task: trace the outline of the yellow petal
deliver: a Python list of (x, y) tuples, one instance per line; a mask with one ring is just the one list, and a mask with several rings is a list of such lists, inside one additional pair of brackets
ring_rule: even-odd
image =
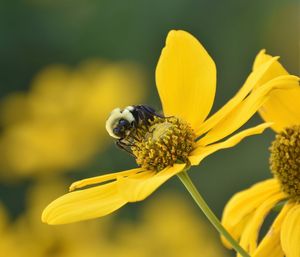
[(262, 225), (266, 216), (277, 203), (282, 200), (286, 198), (285, 194), (281, 192), (271, 196), (267, 199), (259, 206), (258, 206), (253, 215), (246, 226), (242, 234), (241, 235), (240, 244), (243, 249), (244, 249), (252, 256), (257, 247), (258, 236)]
[(238, 104), (245, 98), (254, 87), (256, 87), (261, 84), (262, 79), (264, 78), (264, 74), (266, 74), (272, 67), (276, 61), (278, 59), (275, 57), (270, 60), (262, 65), (260, 67), (250, 74), (242, 87), (234, 97), (229, 101), (218, 111), (206, 120), (200, 127), (200, 128), (195, 131), (198, 136), (199, 136), (205, 133), (215, 126), (218, 123), (225, 117), (234, 109), (235, 109)]
[[(89, 179), (87, 181), (79, 182), (77, 186), (84, 186), (115, 179), (117, 180), (105, 184), (90, 188), (76, 191), (67, 194), (55, 200), (46, 207), (42, 215), (42, 221), (49, 224), (64, 224), (104, 216), (118, 209), (128, 202), (140, 201), (144, 199), (157, 189), (162, 184), (170, 178), (184, 169), (185, 164), (177, 164), (172, 167), (168, 167), (162, 171), (157, 173), (152, 171), (143, 171), (140, 169), (134, 169)], [(75, 185), (71, 188), (76, 188), (76, 183)]]
[(229, 224), (233, 226), (238, 223), (241, 218), (246, 215), (252, 212), (266, 200), (271, 196), (280, 192), (280, 186), (279, 182), (275, 179), (269, 179), (262, 182), (257, 183), (248, 189), (242, 191), (236, 194), (230, 199), (225, 208), (223, 214), (223, 221), (227, 224)]
[(118, 187), (119, 191), (123, 198), (125, 200), (129, 202), (134, 202), (143, 200), (153, 192), (161, 185), (169, 179), (184, 169), (185, 164), (176, 164), (172, 167), (168, 167), (163, 170), (159, 172), (149, 171), (145, 172), (126, 178), (122, 178), (118, 179)]
[(49, 204), (43, 212), (42, 217), (42, 222), (54, 225), (59, 224), (63, 224), (85, 220), (99, 217), (104, 216), (118, 209), (123, 206), (126, 202), (119, 194), (117, 186), (117, 181), (115, 181), (107, 184), (98, 186), (91, 188), (72, 192), (62, 196)]
[(103, 175), (95, 177), (85, 179), (72, 183), (69, 189), (71, 191), (73, 191), (80, 188), (91, 185), (98, 184), (108, 181), (117, 179), (119, 177), (124, 177), (139, 173), (140, 172), (144, 170), (141, 168), (135, 168), (137, 169), (132, 169), (130, 170), (113, 173)]
[(271, 125), (270, 123), (264, 123), (252, 128), (247, 129), (232, 136), (228, 139), (222, 142), (213, 144), (208, 146), (202, 146), (201, 143), (197, 142), (197, 148), (190, 153), (189, 159), (192, 165), (198, 165), (204, 158), (213, 153), (221, 149), (224, 149), (232, 147), (239, 143), (240, 141), (246, 137), (253, 135), (262, 133), (265, 129)]
[(292, 205), (290, 204), (286, 204), (280, 212), (279, 214), (274, 221), (270, 229), (266, 235), (264, 237), (255, 251), (252, 256), (255, 257), (283, 257), (284, 255), (280, 241), (280, 235), (282, 223), (288, 213), (292, 207)]
[[(237, 241), (238, 241), (244, 230), (249, 221), (253, 216), (254, 214), (252, 213), (242, 218), (239, 223), (238, 223), (233, 227), (229, 231), (233, 238)], [(230, 242), (228, 242), (226, 238), (222, 236), (221, 235), (221, 240), (224, 246), (229, 249), (232, 249), (232, 246)]]
[[(233, 132), (238, 129), (248, 121), (256, 112), (271, 96), (268, 95), (270, 91), (280, 88), (287, 88), (287, 84), (289, 84), (289, 88), (291, 89), (298, 86), (298, 77), (290, 75), (284, 75), (276, 78), (268, 82), (262, 86), (252, 91), (248, 97), (243, 101), (217, 124), (202, 138), (199, 141), (200, 144), (206, 145), (220, 140), (225, 137), (229, 135)], [(288, 91), (288, 89), (285, 90)]]
[(166, 45), (162, 51), (156, 70), (156, 82), (164, 113), (167, 116), (176, 116), (181, 118), (188, 122), (194, 128), (199, 127), (210, 111), (214, 100), (216, 85), (216, 68), (214, 62), (202, 45), (190, 34), (184, 31), (170, 31), (167, 37)]
[[(288, 75), (288, 73), (284, 68), (279, 62), (280, 61), (276, 61), (264, 76), (262, 80), (262, 83), (264, 83), (272, 79), (282, 75)], [(260, 68), (260, 66), (265, 64), (267, 62), (273, 58), (272, 56), (265, 53), (265, 50), (261, 50), (256, 57), (253, 65), (253, 69), (254, 71)]]
[(299, 257), (300, 255), (300, 248), (299, 244), (300, 238), (300, 204), (295, 204), (295, 206), (289, 211), (284, 220), (282, 225), (281, 238), (282, 247), (284, 252), (287, 257)]
[[(249, 215), (254, 215), (255, 210), (267, 200), (271, 196), (280, 192), (280, 185), (276, 179), (270, 179), (265, 181), (258, 183), (246, 190), (240, 192), (234, 195), (225, 206), (222, 218), (222, 223), (225, 228), (230, 232), (235, 239), (239, 239), (249, 221)], [(238, 230), (234, 229), (239, 226)], [(226, 242), (224, 238), (222, 240)], [(228, 242), (226, 245), (228, 246)]]
[[(299, 84), (295, 85), (293, 89), (285, 90), (284, 86), (281, 90), (275, 90), (270, 93), (269, 98), (260, 109), (259, 112), (264, 120), (270, 122), (274, 122), (274, 125), (272, 127), (276, 132), (280, 132), (285, 128), (300, 123), (300, 88)], [(272, 79), (283, 75), (287, 75), (288, 73), (280, 63), (277, 60), (272, 67), (265, 75), (263, 79), (265, 82)], [(272, 59), (272, 56), (266, 54), (263, 49), (257, 56), (253, 66), (253, 70), (259, 69), (261, 65), (262, 65)], [(291, 83), (287, 82), (285, 87), (289, 88)]]
[(299, 124), (300, 124), (300, 86), (293, 83), (295, 82), (286, 82), (286, 87), (291, 86), (291, 83), (295, 86), (293, 89), (286, 90), (284, 89), (280, 89), (272, 91), (269, 96), (268, 99), (259, 110), (259, 113), (265, 121), (274, 122), (272, 128), (277, 132), (281, 132), (284, 128)]

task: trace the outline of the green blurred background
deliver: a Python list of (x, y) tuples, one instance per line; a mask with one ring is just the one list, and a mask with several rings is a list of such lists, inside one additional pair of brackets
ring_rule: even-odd
[[(78, 179), (134, 167), (135, 163), (131, 157), (116, 148), (111, 140), (103, 131), (98, 133), (95, 128), (103, 129), (106, 117), (114, 106), (144, 103), (150, 104), (157, 109), (161, 108), (155, 86), (154, 70), (168, 31), (172, 29), (184, 29), (198, 38), (213, 58), (217, 66), (218, 76), (217, 92), (213, 112), (225, 103), (240, 87), (250, 71), (255, 55), (264, 47), (269, 54), (281, 56), (281, 62), (291, 74), (299, 74), (299, 1), (286, 0), (246, 1), (187, 1), (179, 0), (155, 1), (59, 0), (37, 0), (9, 1), (0, 1), (0, 99), (1, 103), (0, 138), (1, 167), (0, 186), (0, 200), (9, 218), (5, 223), (9, 232), (18, 234), (20, 229), (12, 229), (17, 222), (33, 208), (28, 202), (33, 189), (51, 181), (67, 185)], [(262, 135), (246, 139), (235, 148), (219, 152), (205, 159), (199, 167), (193, 168), (190, 173), (199, 190), (219, 217), (226, 202), (232, 194), (262, 179), (270, 177), (268, 169), (268, 147), (274, 136), (271, 130)], [(36, 141), (40, 137), (53, 137), (46, 130), (54, 124), (65, 123), (67, 118), (67, 129), (77, 129), (77, 134), (72, 135), (64, 156), (70, 146), (70, 155), (80, 155), (81, 147), (87, 147), (85, 158), (71, 160), (68, 164), (46, 165), (41, 156), (39, 165), (22, 168), (22, 160), (29, 150), (23, 144), (22, 126), (32, 129), (32, 124), (39, 124), (39, 131), (33, 135)], [(177, 179), (173, 178), (144, 202), (126, 206), (113, 215), (118, 222), (133, 222), (135, 226), (128, 235), (141, 225), (140, 216), (144, 210), (163, 195), (174, 192), (187, 202), (190, 215), (197, 215), (203, 220), (202, 215)], [(109, 249), (100, 256), (133, 256), (137, 253), (127, 253), (129, 245), (120, 253), (112, 253)], [(49, 106), (45, 104), (48, 100), (58, 108), (49, 119), (47, 115)], [(63, 256), (57, 248), (55, 252), (39, 253), (35, 256)], [(69, 109), (65, 105), (65, 95), (71, 102), (73, 119), (69, 121)], [(60, 148), (60, 141), (54, 136), (49, 149)], [(87, 103), (89, 112), (76, 117), (76, 110), (83, 110)], [(119, 225), (110, 225), (109, 239), (112, 232), (118, 234)], [(49, 197), (49, 201), (62, 194), (54, 190)], [(114, 90), (102, 88), (104, 81), (113, 86)], [(259, 117), (254, 117), (247, 126), (259, 123)], [(53, 227), (42, 225), (44, 233), (48, 233)], [(213, 238), (216, 249), (222, 247), (220, 242)], [(104, 218), (95, 222), (103, 224), (111, 218)], [(37, 98), (41, 103), (32, 108)], [(176, 224), (171, 228), (176, 235)], [(198, 256), (196, 250), (189, 256)], [(85, 146), (86, 141), (96, 143)], [(24, 156), (18, 159), (19, 150)], [(17, 131), (18, 137), (10, 131)], [(40, 223), (38, 216), (34, 222)], [(76, 78), (81, 81), (78, 87)], [(60, 106), (65, 110), (62, 115)], [(79, 231), (86, 230), (84, 225)], [(64, 90), (64, 81), (68, 88)], [(41, 205), (37, 213), (45, 206)], [(83, 92), (87, 97), (81, 98)], [(81, 143), (73, 143), (80, 139)], [(9, 156), (13, 151), (14, 157)]]

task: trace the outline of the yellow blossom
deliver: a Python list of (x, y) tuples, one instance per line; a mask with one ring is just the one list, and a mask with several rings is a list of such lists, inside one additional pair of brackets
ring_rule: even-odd
[[(207, 119), (214, 101), (216, 86), (216, 68), (214, 62), (201, 44), (189, 33), (182, 31), (171, 31), (168, 35), (165, 46), (160, 57), (156, 70), (156, 83), (165, 116), (170, 118), (154, 120), (154, 126), (149, 128), (150, 133), (144, 135), (145, 148), (138, 149), (140, 155), (149, 157), (148, 162), (137, 168), (87, 179), (73, 183), (70, 191), (88, 186), (92, 187), (69, 193), (59, 198), (48, 205), (42, 215), (43, 222), (50, 224), (62, 224), (104, 216), (118, 209), (129, 202), (134, 202), (143, 200), (152, 193), (161, 185), (173, 176), (194, 165), (198, 165), (205, 157), (221, 149), (232, 147), (248, 136), (260, 133), (271, 124), (265, 123), (229, 136), (242, 126), (253, 115), (266, 99), (267, 94), (274, 88), (280, 88), (288, 82), (292, 84), (298, 83), (296, 78), (292, 76), (286, 76), (270, 80), (262, 84), (263, 75), (277, 62), (275, 57), (250, 74), (240, 91), (216, 113)], [(156, 161), (156, 169), (151, 169), (144, 168), (152, 162)]]
[[(145, 90), (142, 90), (143, 80), (143, 73), (135, 65), (127, 63), (112, 63), (96, 60), (92, 60), (81, 64), (77, 69), (72, 70), (65, 66), (59, 65), (50, 66), (42, 71), (34, 78), (31, 89), (28, 93), (18, 93), (7, 96), (3, 102), (1, 108), (0, 122), (3, 128), (0, 138), (0, 161), (2, 169), (1, 176), (22, 176), (43, 175), (47, 173), (62, 172), (85, 164), (93, 155), (107, 144), (107, 138), (105, 129), (103, 125), (107, 114), (116, 104), (127, 104), (141, 100)], [(132, 92), (124, 97), (124, 92)]]
[[(222, 223), (246, 251), (253, 257), (300, 257), (300, 251), (299, 243), (300, 233), (300, 207), (299, 203), (300, 197), (300, 163), (299, 159), (300, 153), (300, 86), (287, 82), (284, 87), (272, 91), (264, 104), (258, 111), (266, 122), (273, 122), (272, 127), (277, 133), (276, 138), (270, 148), (271, 153), (270, 160), (270, 167), (274, 178), (260, 182), (245, 190), (234, 195), (227, 204), (223, 212)], [(260, 230), (265, 218), (279, 202), (283, 202), (283, 208), (275, 219), (268, 232), (259, 243), (258, 238)], [(278, 61), (265, 75), (265, 81), (287, 76), (288, 73)], [(253, 70), (256, 70), (273, 58), (263, 50), (258, 54), (254, 63)], [(223, 238), (224, 244), (230, 248), (228, 242)]]

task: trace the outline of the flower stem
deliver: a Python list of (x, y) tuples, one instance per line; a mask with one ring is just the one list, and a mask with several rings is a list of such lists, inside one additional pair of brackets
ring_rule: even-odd
[(235, 250), (237, 252), (242, 256), (245, 257), (250, 257), (250, 256), (235, 240), (224, 227), (223, 227), (218, 219), (209, 207), (198, 191), (185, 170), (178, 174), (179, 178), (191, 195), (196, 203), (206, 216), (208, 219), (217, 230), (222, 235), (230, 242), (232, 246)]

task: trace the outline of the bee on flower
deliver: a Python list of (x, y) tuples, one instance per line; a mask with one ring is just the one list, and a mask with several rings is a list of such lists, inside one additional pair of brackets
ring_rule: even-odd
[(119, 141), (120, 145), (135, 156), (138, 167), (133, 169), (86, 179), (73, 183), (70, 187), (71, 192), (58, 198), (47, 206), (42, 215), (42, 221), (49, 224), (63, 224), (100, 217), (111, 213), (128, 203), (144, 200), (160, 186), (173, 176), (182, 174), (192, 166), (196, 166), (207, 156), (221, 149), (232, 147), (248, 136), (261, 133), (271, 124), (264, 123), (252, 128), (246, 129), (234, 134), (233, 133), (247, 122), (265, 101), (269, 92), (275, 89), (284, 87), (289, 80), (292, 85), (299, 83), (292, 75), (278, 79), (265, 80), (264, 76), (276, 63), (277, 58), (272, 58), (256, 69), (251, 73), (238, 93), (216, 113), (207, 118), (213, 104), (216, 90), (216, 68), (213, 60), (197, 39), (185, 31), (172, 31), (167, 36), (166, 45), (162, 51), (156, 70), (156, 84), (162, 104), (163, 115), (159, 115), (152, 108), (141, 105), (129, 107), (122, 109), (115, 109), (108, 119), (108, 132)]

